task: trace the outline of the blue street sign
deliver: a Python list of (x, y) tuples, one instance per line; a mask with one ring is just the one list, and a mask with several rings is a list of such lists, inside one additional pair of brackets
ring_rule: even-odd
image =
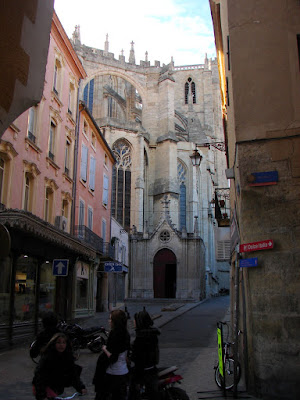
[(256, 267), (258, 264), (258, 258), (256, 257), (257, 258), (240, 259), (239, 262), (239, 266), (242, 267)]
[(128, 268), (123, 266), (121, 263), (111, 262), (106, 262), (104, 265), (104, 271), (107, 272), (128, 272)]
[(69, 260), (67, 259), (56, 259), (54, 260), (53, 261), (53, 275), (56, 276), (67, 276), (68, 274), (68, 266)]
[(278, 171), (266, 171), (268, 172), (263, 172), (251, 173), (252, 178), (253, 180), (250, 185), (251, 186), (261, 186), (275, 184), (278, 182)]

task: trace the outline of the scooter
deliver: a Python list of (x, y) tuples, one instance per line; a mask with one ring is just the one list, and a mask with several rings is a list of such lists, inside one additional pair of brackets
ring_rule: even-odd
[[(159, 368), (158, 371), (160, 397), (160, 399), (165, 400), (189, 400), (189, 396), (187, 394), (184, 390), (180, 388), (175, 386), (175, 384), (180, 384), (183, 378), (181, 375), (174, 373), (179, 368), (176, 366), (172, 366), (167, 368)], [(144, 386), (140, 386), (140, 398), (143, 400), (148, 400), (147, 392)]]

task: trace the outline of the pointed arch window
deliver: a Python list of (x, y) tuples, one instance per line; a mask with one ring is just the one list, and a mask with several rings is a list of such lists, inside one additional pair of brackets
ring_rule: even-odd
[(131, 150), (129, 146), (126, 142), (121, 140), (114, 144), (113, 148), (113, 152), (117, 160), (117, 162), (113, 169), (112, 184), (112, 216), (124, 227), (129, 229), (130, 225), (130, 211), (131, 189), (131, 167), (132, 163), (131, 156)]
[(187, 81), (185, 84), (185, 104), (188, 104), (192, 102), (194, 104), (196, 104), (196, 87), (195, 83), (190, 76), (187, 80)]
[(179, 229), (181, 230), (186, 227), (186, 210), (187, 212), (186, 205), (186, 169), (182, 162), (178, 159), (177, 167), (178, 179), (180, 187), (179, 198)]
[(91, 113), (93, 112), (93, 106), (94, 88), (94, 79), (91, 79), (86, 85), (84, 89), (83, 95), (84, 101)]

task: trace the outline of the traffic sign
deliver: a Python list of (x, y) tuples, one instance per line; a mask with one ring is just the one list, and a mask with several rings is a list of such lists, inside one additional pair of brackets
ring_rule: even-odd
[(67, 276), (68, 274), (68, 268), (69, 260), (67, 259), (54, 259), (53, 262), (53, 275), (56, 276)]
[(104, 271), (107, 272), (128, 272), (128, 268), (123, 266), (123, 264), (114, 262), (106, 262), (104, 265)]
[(258, 266), (258, 258), (250, 258), (246, 259), (240, 259), (239, 262), (239, 266), (242, 267), (254, 267)]
[(272, 239), (268, 240), (266, 240), (257, 242), (242, 244), (240, 244), (239, 252), (241, 253), (244, 252), (248, 252), (260, 250), (272, 249), (274, 244)]

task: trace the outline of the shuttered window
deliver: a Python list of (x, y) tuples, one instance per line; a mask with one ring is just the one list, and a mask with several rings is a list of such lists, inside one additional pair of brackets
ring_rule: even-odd
[(231, 241), (229, 240), (225, 240), (223, 241), (219, 241), (217, 242), (216, 253), (217, 253), (216, 256), (217, 261), (228, 261), (230, 260), (231, 250)]

